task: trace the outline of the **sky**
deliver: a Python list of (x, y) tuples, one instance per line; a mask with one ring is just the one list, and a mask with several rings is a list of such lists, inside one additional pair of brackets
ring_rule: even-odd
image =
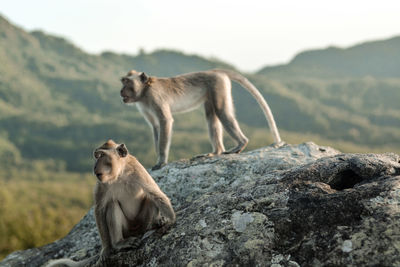
[(248, 0), (244, 1), (228, 0), (170, 0), (166, 1), (158, 0), (40, 0), (31, 1), (14, 0), (0, 0), (0, 14), (25, 30), (42, 30), (50, 34), (64, 37), (85, 51), (94, 54), (110, 51), (135, 55), (141, 49), (148, 52), (158, 49), (172, 49), (208, 57), (214, 57), (232, 64), (242, 71), (255, 71), (266, 65), (284, 64), (291, 60), (297, 53), (306, 50), (333, 46), (346, 47), (366, 41), (389, 38), (400, 35), (400, 1), (396, 0), (363, 1), (357, 0), (338, 0), (332, 1), (310, 0), (295, 1), (281, 0)]

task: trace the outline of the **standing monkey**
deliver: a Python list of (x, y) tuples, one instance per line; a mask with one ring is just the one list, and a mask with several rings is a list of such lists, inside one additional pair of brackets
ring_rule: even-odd
[[(172, 130), (173, 118), (171, 114), (193, 110), (204, 103), (205, 112), (208, 123), (209, 134), (213, 149), (212, 153), (206, 154), (209, 156), (218, 155), (222, 153), (239, 153), (247, 146), (248, 138), (243, 134), (235, 117), (231, 89), (231, 80), (240, 84), (251, 93), (262, 109), (268, 122), (276, 146), (280, 146), (282, 142), (271, 111), (267, 103), (255, 86), (243, 76), (233, 71), (216, 69), (207, 71), (190, 73), (168, 78), (148, 77), (145, 73), (132, 70), (125, 76), (120, 79), (123, 85), (120, 94), (124, 103), (136, 103), (139, 110), (152, 128), (156, 150), (158, 157), (157, 163), (152, 169), (159, 169), (167, 163)], [(237, 143), (237, 146), (227, 151), (224, 149), (222, 126)]]
[[(124, 144), (116, 144), (114, 141), (110, 140), (94, 151), (94, 156), (96, 160), (94, 168), (94, 173), (98, 179), (94, 192), (95, 204), (95, 217), (102, 244), (102, 248), (99, 259), (99, 263), (103, 262), (110, 254), (113, 248), (121, 244), (122, 240), (132, 236), (140, 236), (152, 229), (157, 229), (158, 232), (163, 233), (175, 222), (175, 214), (169, 199), (161, 190), (143, 166), (138, 162), (136, 158), (130, 155)], [(77, 263), (68, 259), (64, 259), (53, 261), (47, 266), (83, 266), (93, 259), (93, 257)]]

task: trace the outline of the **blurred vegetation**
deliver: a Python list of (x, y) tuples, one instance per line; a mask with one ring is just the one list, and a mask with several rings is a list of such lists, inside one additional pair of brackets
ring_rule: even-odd
[(92, 193), (95, 182), (91, 174), (76, 173), (59, 171), (56, 163), (50, 161), (31, 161), (28, 163), (20, 164), (15, 168), (1, 168), (0, 174), (0, 259), (15, 250), (24, 249), (45, 245), (51, 241), (66, 235), (76, 223), (87, 211), (92, 203)]
[[(105, 52), (99, 55), (93, 55), (86, 53), (63, 38), (52, 36), (39, 31), (27, 32), (13, 25), (0, 15), (0, 258), (14, 250), (43, 245), (65, 235), (87, 211), (92, 202), (92, 192), (95, 179), (91, 174), (93, 149), (110, 138), (125, 143), (130, 151), (148, 168), (155, 163), (156, 157), (150, 129), (136, 109), (122, 104), (119, 94), (120, 86), (119, 78), (132, 68), (157, 76), (171, 76), (187, 72), (218, 68), (235, 68), (219, 60), (184, 54), (178, 51), (160, 50), (147, 54), (143, 49), (135, 56)], [(287, 65), (265, 67), (257, 73), (246, 75), (260, 90), (270, 105), (284, 140), (290, 143), (299, 143), (311, 140), (319, 144), (332, 146), (345, 152), (400, 152), (400, 37), (382, 41), (365, 43), (347, 49), (331, 48), (300, 53)], [(170, 161), (211, 151), (203, 109), (194, 112), (176, 115)], [(270, 144), (272, 140), (264, 117), (256, 102), (244, 89), (234, 84), (233, 91), (238, 118), (245, 134), (250, 138), (249, 150)], [(226, 147), (233, 146), (232, 140), (226, 136)]]

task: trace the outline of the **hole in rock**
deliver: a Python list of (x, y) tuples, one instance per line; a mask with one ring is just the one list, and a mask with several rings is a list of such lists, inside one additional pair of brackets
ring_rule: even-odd
[(329, 184), (333, 189), (338, 190), (342, 190), (350, 188), (353, 188), (354, 186), (355, 185), (363, 180), (361, 176), (357, 175), (354, 171), (350, 170), (346, 170), (337, 174), (332, 180)]

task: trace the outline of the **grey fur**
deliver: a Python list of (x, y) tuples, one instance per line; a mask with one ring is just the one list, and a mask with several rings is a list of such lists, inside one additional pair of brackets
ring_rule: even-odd
[[(123, 86), (121, 90), (121, 96), (125, 103), (136, 103), (139, 110), (151, 126), (153, 131), (155, 145), (158, 157), (157, 162), (153, 169), (158, 169), (167, 163), (172, 131), (173, 119), (172, 114), (174, 113), (190, 111), (203, 103), (208, 124), (210, 138), (213, 148), (213, 152), (206, 155), (212, 156), (224, 153), (239, 153), (247, 146), (248, 138), (243, 134), (235, 117), (231, 91), (231, 80), (241, 84), (257, 100), (267, 119), (276, 146), (283, 145), (273, 115), (266, 101), (252, 83), (238, 73), (228, 70), (215, 69), (213, 70), (190, 73), (168, 78), (148, 77), (139, 72), (133, 70), (121, 79)], [(222, 137), (222, 126), (237, 143), (237, 146), (225, 152)], [(142, 77), (147, 77), (144, 81)]]

